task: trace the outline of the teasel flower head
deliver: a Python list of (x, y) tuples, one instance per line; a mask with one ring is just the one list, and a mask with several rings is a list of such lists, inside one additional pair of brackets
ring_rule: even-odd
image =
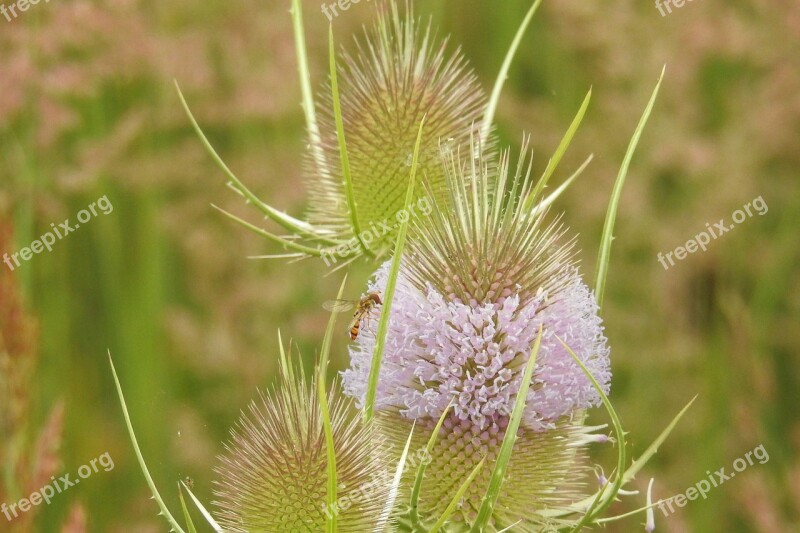
[(305, 169), (309, 208), (307, 220), (294, 218), (261, 201), (215, 156), (231, 180), (231, 185), (267, 217), (289, 231), (289, 235), (279, 236), (226, 212), (228, 216), (283, 247), (288, 253), (261, 257), (322, 257), (327, 265), (340, 267), (361, 256), (379, 257), (391, 250), (400, 223), (406, 216), (416, 218), (418, 211), (402, 212), (418, 133), (424, 120), (419, 153), (418, 173), (434, 194), (442, 195), (446, 180), (439, 163), (442, 154), (448, 154), (475, 135), (482, 135), (484, 148), (487, 152), (493, 147), (491, 128), (483, 124), (487, 97), (459, 49), (454, 50), (430, 25), (417, 20), (408, 1), (402, 13), (395, 0), (377, 1), (378, 18), (373, 28), (356, 40), (352, 49), (335, 53), (332, 29), (330, 36), (330, 77), (314, 103), (310, 90), (299, 2), (293, 4), (308, 135)]
[(280, 386), (251, 404), (248, 414), (242, 414), (216, 470), (215, 492), (218, 524), (227, 532), (282, 531), (325, 531), (327, 516), (336, 514), (338, 531), (355, 533), (366, 531), (385, 520), (387, 495), (395, 465), (390, 462), (388, 448), (359, 417), (353, 416), (347, 399), (332, 392), (328, 394), (337, 469), (337, 505), (331, 506), (326, 503), (327, 459), (323, 417), (316, 383), (309, 384), (303, 374), (283, 365)]
[(372, 226), (387, 221), (396, 226), (398, 212), (402, 210), (419, 126), (424, 119), (418, 175), (424, 176), (431, 190), (439, 194), (446, 181), (439, 163), (441, 154), (447, 154), (479, 132), (486, 102), (484, 93), (460, 52), (448, 53), (447, 39), (439, 39), (434, 30), (414, 18), (410, 5), (406, 2), (406, 17), (401, 17), (396, 2), (379, 3), (379, 17), (374, 29), (356, 44), (355, 53), (343, 53), (338, 72), (342, 117), (352, 179), (353, 204), (349, 206), (331, 90), (324, 90), (320, 103), (320, 137), (321, 157), (313, 158), (309, 167), (310, 221), (343, 241), (375, 237), (375, 242), (362, 242), (370, 254), (381, 255), (391, 248), (395, 231), (368, 236)]
[[(492, 463), (502, 441), (527, 363), (541, 328), (542, 337), (504, 492), (494, 513), (495, 524), (508, 526), (519, 520), (532, 526), (537, 519), (532, 510), (557, 507), (576, 500), (587, 473), (579, 449), (592, 440), (583, 424), (584, 410), (600, 403), (599, 393), (564, 345), (569, 346), (607, 393), (610, 381), (609, 350), (593, 294), (583, 282), (574, 259), (574, 239), (565, 239), (567, 231), (558, 219), (548, 223), (547, 201), (539, 201), (540, 187), (530, 179), (530, 165), (524, 155), (512, 175), (507, 153), (496, 167), (482, 159), (467, 161), (456, 156), (447, 159), (443, 167), (451, 192), (445, 202), (434, 198), (430, 217), (415, 224), (404, 254), (395, 290), (377, 392), (376, 408), (391, 438), (402, 438), (413, 419), (421, 427), (431, 428), (451, 404), (426, 479), (428, 511), (434, 516), (452, 499), (453, 492), (483, 458)], [(351, 349), (352, 362), (343, 379), (344, 391), (359, 402), (364, 402), (375, 342), (375, 329), (365, 328)], [(485, 468), (462, 501), (461, 520), (465, 528), (476, 513), (492, 468)], [(387, 284), (388, 264), (378, 270), (368, 290), (380, 293)]]

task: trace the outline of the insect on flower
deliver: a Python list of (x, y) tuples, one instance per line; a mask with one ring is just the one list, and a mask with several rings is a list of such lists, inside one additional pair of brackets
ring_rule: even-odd
[(372, 310), (382, 304), (382, 300), (378, 292), (371, 292), (358, 301), (352, 300), (331, 300), (324, 303), (322, 307), (331, 312), (343, 312), (348, 311), (354, 307), (356, 308), (351, 325), (349, 329), (349, 334), (352, 341), (356, 340), (360, 331), (362, 321), (366, 323)]

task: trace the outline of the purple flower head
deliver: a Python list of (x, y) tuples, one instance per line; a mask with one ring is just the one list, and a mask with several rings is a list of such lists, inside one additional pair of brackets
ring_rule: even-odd
[[(599, 404), (599, 396), (588, 379), (560, 342), (559, 337), (575, 352), (607, 392), (610, 379), (608, 349), (593, 296), (574, 269), (564, 273), (563, 288), (551, 297), (544, 292), (524, 303), (518, 292), (491, 302), (473, 305), (448, 300), (431, 286), (424, 293), (413, 286), (402, 273), (396, 291), (378, 389), (378, 408), (396, 407), (408, 418), (428, 417), (437, 419), (452, 400), (456, 416), (461, 420), (469, 420), (483, 430), (511, 413), (524, 367), (541, 324), (544, 331), (524, 418), (527, 427), (538, 430), (551, 428), (557, 419), (575, 410)], [(375, 340), (375, 327), (364, 327), (351, 353), (352, 367), (344, 373), (345, 392), (363, 402)], [(386, 263), (377, 273), (369, 289), (380, 292), (385, 287), (388, 268)]]
[[(524, 200), (531, 191), (523, 186), (516, 200), (511, 193), (504, 199), (508, 179), (507, 158), (500, 164), (498, 178), (492, 181), (490, 167), (481, 163), (471, 170), (453, 162), (446, 167), (451, 178), (462, 176), (449, 205), (436, 208), (429, 219), (417, 225), (402, 265), (393, 302), (378, 388), (377, 409), (395, 409), (409, 419), (438, 419), (452, 401), (456, 418), (482, 430), (503, 425), (512, 411), (525, 367), (541, 325), (543, 336), (523, 419), (524, 428), (536, 431), (552, 429), (560, 418), (601, 402), (593, 385), (562, 344), (567, 343), (607, 393), (610, 381), (609, 352), (594, 296), (584, 283), (571, 259), (572, 244), (559, 245), (565, 230), (555, 225), (544, 226), (545, 209), (525, 208)], [(375, 342), (377, 312), (373, 313), (351, 350), (351, 368), (344, 372), (344, 391), (361, 403), (364, 399)], [(368, 289), (383, 293), (390, 268), (388, 262), (377, 271)], [(496, 203), (505, 199), (505, 210)]]

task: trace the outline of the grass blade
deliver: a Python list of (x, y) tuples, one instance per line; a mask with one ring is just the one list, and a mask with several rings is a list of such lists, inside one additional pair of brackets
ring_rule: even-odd
[(655, 530), (655, 518), (653, 509), (652, 494), (652, 489), (654, 481), (654, 478), (651, 478), (648, 485), (647, 494), (647, 498), (646, 502), (648, 507), (646, 511), (646, 531), (651, 532)]
[(531, 215), (529, 216), (536, 216), (542, 211), (546, 209), (555, 202), (572, 183), (578, 178), (593, 159), (593, 154), (591, 154), (571, 176), (554, 191), (541, 201), (536, 204), (530, 211)]
[[(591, 522), (596, 516), (607, 508), (611, 503), (621, 488), (623, 479), (622, 472), (625, 466), (627, 452), (626, 448), (625, 435), (621, 421), (609, 399), (596, 379), (580, 359), (560, 337), (555, 336), (591, 382), (598, 394), (611, 419), (614, 430), (618, 437), (618, 460), (614, 482), (607, 496), (602, 498), (598, 497), (587, 510), (583, 518), (572, 531), (579, 531), (585, 525)], [(604, 492), (607, 485), (601, 489), (600, 495)]]
[(302, 98), (302, 102), (310, 143), (314, 158), (321, 172), (327, 172), (327, 163), (321, 147), (321, 137), (316, 117), (315, 107), (311, 85), (304, 31), (302, 8), (300, 0), (293, 0), (290, 12), (292, 16), (295, 45)]
[(336, 458), (330, 414), (325, 384), (322, 379), (318, 379), (318, 391), (321, 411), (323, 419), (326, 446), (327, 460), (327, 488), (326, 495), (328, 512), (326, 513), (326, 529), (327, 533), (335, 533), (337, 528), (337, 519), (338, 513), (336, 512), (337, 490), (337, 475)]
[(187, 492), (195, 505), (205, 519), (214, 530), (217, 533), (223, 533), (223, 529), (214, 519), (211, 515), (193, 493), (189, 487), (183, 482), (181, 482), (184, 488)]
[[(411, 492), (410, 505), (410, 516), (413, 523), (417, 524), (419, 519), (418, 512), (418, 504), (423, 478), (428, 462), (423, 460), (418, 466), (415, 478), (415, 482)], [(444, 411), (438, 421), (426, 446), (426, 450), (427, 458), (431, 456), (441, 428), (452, 406), (452, 402)]]
[(343, 179), (345, 188), (346, 198), (350, 215), (353, 232), (365, 253), (374, 256), (362, 239), (351, 174), (342, 115), (340, 97), (338, 87), (338, 81), (332, 24), (329, 28), (329, 40), (330, 74), (333, 105), (341, 162)]
[[(391, 266), (383, 299), (383, 303), (378, 327), (369, 378), (364, 409), (364, 416), (367, 421), (373, 420), (379, 374), (383, 356), (391, 306), (404, 249), (408, 224), (410, 216), (400, 224)], [(410, 177), (404, 206), (404, 210), (408, 212), (414, 193), (420, 148), (425, 117), (420, 124), (413, 157)]]
[(153, 498), (156, 502), (160, 510), (160, 514), (163, 515), (173, 530), (179, 533), (185, 533), (176, 520), (170, 512), (162, 498), (150, 474), (145, 461), (138, 444), (121, 387), (111, 356), (109, 351), (109, 361), (128, 432), (140, 467), (143, 473)]
[(523, 20), (507, 53), (495, 83), (484, 117), (481, 133), (481, 146), (485, 146), (489, 136), (496, 112), (500, 97), (512, 63), (524, 35), (535, 13), (540, 5), (542, 0), (537, 0), (529, 10)]
[[(338, 312), (334, 310), (331, 314), (323, 340), (320, 361), (319, 378), (325, 385), (326, 381), (326, 376), (329, 357), (335, 325)], [(345, 275), (338, 291), (336, 299), (340, 300), (344, 294), (344, 290), (347, 280), (347, 275)]]
[(608, 271), (614, 226), (622, 190), (632, 158), (655, 103), (664, 75), (666, 65), (662, 70), (655, 88), (628, 146), (623, 162), (614, 185), (605, 220), (595, 277), (595, 290), (598, 306), (602, 308), (605, 287)]
[[(294, 369), (293, 364), (291, 364), (282, 340), (282, 335), (280, 329), (278, 330), (279, 352), (279, 367), (282, 377), (285, 382), (291, 383), (295, 383)], [(291, 346), (290, 344), (289, 350), (291, 350)]]
[(536, 362), (543, 334), (543, 330), (540, 325), (538, 335), (525, 369), (515, 403), (488, 486), (486, 494), (483, 499), (475, 522), (471, 530), (474, 533), (483, 533), (494, 510), (511, 456), (524, 410), (526, 405), (527, 396)]
[(193, 521), (190, 515), (186, 505), (185, 500), (181, 486), (181, 482), (178, 483), (179, 493), (179, 497), (181, 506), (185, 521), (187, 525), (187, 533), (197, 533), (196, 527), (194, 526)]
[(475, 467), (464, 482), (459, 488), (443, 514), (440, 517), (430, 530), (430, 533), (436, 533), (443, 527), (446, 522), (455, 511), (464, 494), (482, 468), (485, 462), (485, 458), (483, 458)]
[(536, 186), (527, 199), (524, 205), (526, 211), (531, 209), (534, 203), (541, 193), (552, 175), (555, 171), (563, 156), (570, 145), (574, 136), (582, 121), (591, 99), (592, 90), (590, 89), (583, 101), (579, 110), (550, 160), (542, 176)]
[(391, 487), (390, 486), (389, 496), (382, 512), (375, 530), (380, 531), (384, 529), (391, 515), (396, 500), (403, 474), (415, 427), (414, 423), (406, 443), (395, 473)]
[[(328, 481), (326, 494), (328, 510), (326, 514), (326, 533), (335, 533), (337, 529), (337, 517), (336, 506), (338, 485), (335, 446), (326, 386), (327, 369), (332, 339), (338, 313), (334, 311), (330, 317), (323, 341), (317, 384), (325, 436), (327, 459), (327, 475)], [(345, 275), (336, 298), (341, 299), (347, 279)]]

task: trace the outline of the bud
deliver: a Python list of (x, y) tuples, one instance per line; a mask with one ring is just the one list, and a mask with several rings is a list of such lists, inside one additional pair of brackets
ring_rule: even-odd
[[(336, 58), (336, 77), (344, 137), (339, 137), (331, 82), (324, 86), (314, 107), (319, 113), (316, 121), (309, 120), (308, 145), (305, 168), (309, 209), (307, 220), (296, 219), (258, 200), (237, 180), (233, 185), (266, 216), (289, 230), (290, 234), (282, 237), (252, 226), (258, 233), (284, 245), (292, 257), (321, 256), (328, 266), (344, 264), (363, 255), (380, 257), (393, 248), (399, 220), (426, 218), (424, 208), (402, 213), (410, 177), (417, 136), (424, 119), (417, 170), (421, 185), (415, 189), (414, 208), (430, 194), (445, 195), (445, 180), (439, 161), (444, 157), (462, 157), (468, 161), (473, 155), (454, 152), (451, 147), (468, 143), (471, 137), (480, 138), (487, 98), (461, 52), (452, 50), (434, 29), (416, 19), (408, 2), (402, 16), (395, 0), (378, 3), (378, 18), (374, 28), (357, 41), (354, 50), (340, 52)], [(353, 195), (348, 196), (340, 140), (346, 145)], [(494, 137), (490, 134), (484, 138), (485, 152), (491, 152)]]
[(301, 372), (299, 380), (285, 370), (279, 388), (252, 403), (248, 414), (242, 414), (216, 470), (215, 492), (218, 522), (226, 532), (279, 531), (325, 531), (327, 514), (337, 514), (338, 530), (344, 532), (367, 531), (381, 519), (395, 464), (389, 462), (389, 454), (383, 443), (374, 437), (374, 432), (357, 417), (351, 416), (347, 401), (331, 392), (329, 398), (337, 464), (337, 505), (332, 509), (327, 506), (327, 460), (323, 421), (316, 386), (307, 384)]

